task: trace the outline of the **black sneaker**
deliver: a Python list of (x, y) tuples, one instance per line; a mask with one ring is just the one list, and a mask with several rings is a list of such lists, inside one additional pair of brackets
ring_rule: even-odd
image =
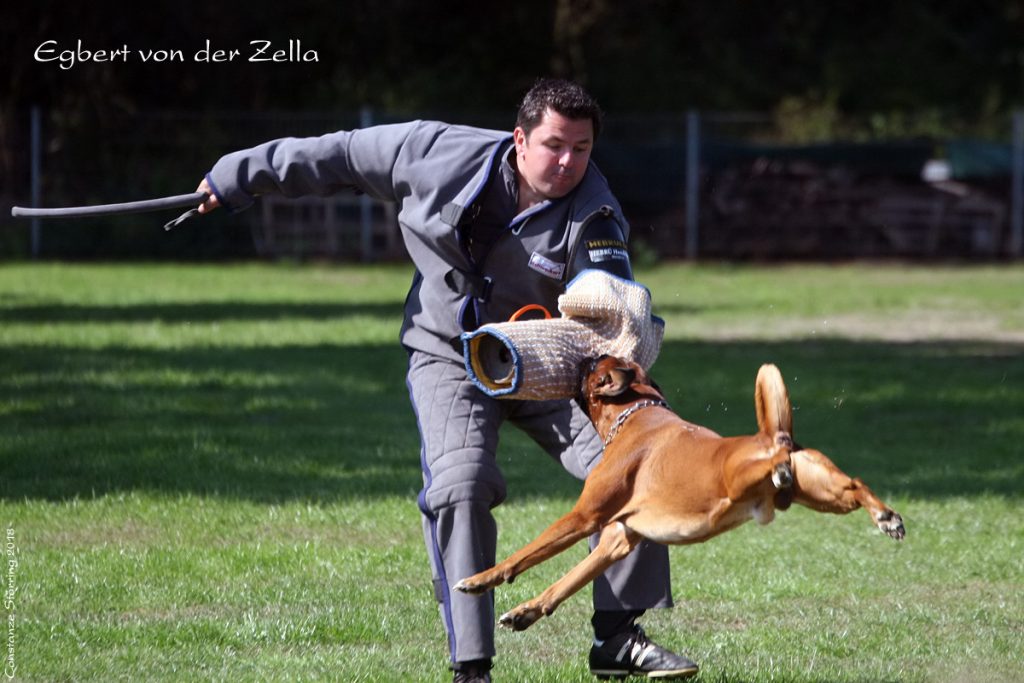
[(469, 665), (454, 672), (453, 683), (491, 683), (490, 669), (482, 666)]
[(591, 673), (601, 679), (615, 678), (622, 679), (629, 675), (637, 675), (649, 678), (666, 679), (685, 678), (695, 675), (699, 669), (698, 665), (686, 657), (670, 652), (650, 640), (639, 625), (634, 625), (633, 630), (613, 636), (603, 641), (595, 640), (589, 656), (589, 661)]

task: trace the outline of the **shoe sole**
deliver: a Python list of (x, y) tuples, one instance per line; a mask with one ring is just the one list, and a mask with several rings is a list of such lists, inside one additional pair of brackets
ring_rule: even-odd
[(631, 675), (649, 678), (650, 679), (675, 679), (688, 678), (697, 674), (699, 670), (698, 666), (693, 668), (665, 671), (643, 672), (633, 672), (621, 670), (591, 670), (592, 675), (596, 676), (599, 680), (606, 680), (610, 679), (623, 680)]

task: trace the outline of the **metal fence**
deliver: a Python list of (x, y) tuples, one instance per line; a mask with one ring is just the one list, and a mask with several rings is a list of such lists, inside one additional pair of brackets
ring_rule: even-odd
[[(593, 156), (619, 196), (633, 228), (631, 239), (648, 253), (671, 258), (747, 259), (922, 258), (995, 259), (1020, 258), (1024, 249), (1024, 114), (1016, 113), (985, 139), (964, 137), (884, 139), (794, 145), (780, 141), (778, 116), (689, 112), (679, 114), (610, 116)], [(6, 201), (32, 205), (108, 203), (191, 191), (219, 155), (278, 137), (316, 135), (335, 130), (409, 119), (415, 116), (370, 110), (324, 113), (281, 113), (154, 111), (92, 115), (34, 110), (24, 141), (25, 174), (6, 189)], [(162, 217), (137, 216), (64, 222), (15, 223), (4, 206), (0, 258), (317, 258), (363, 261), (404, 258), (393, 208), (353, 194), (293, 201), (265, 197), (260, 208), (232, 215), (219, 212), (166, 235), (160, 228)], [(494, 128), (510, 128), (512, 116), (485, 112), (433, 112), (414, 115)]]
[(769, 131), (780, 123), (776, 117), (707, 116), (693, 122), (704, 127), (690, 136), (701, 149), (691, 150), (688, 174), (699, 175), (700, 189), (686, 198), (701, 204), (690, 208), (687, 225), (692, 256), (739, 258), (846, 258), (871, 257), (990, 259), (1020, 258), (1022, 251), (1022, 201), (1024, 145), (1021, 136), (1024, 113), (985, 128), (996, 131), (987, 138), (966, 135), (885, 137), (848, 142), (837, 141), (809, 144), (780, 144)]

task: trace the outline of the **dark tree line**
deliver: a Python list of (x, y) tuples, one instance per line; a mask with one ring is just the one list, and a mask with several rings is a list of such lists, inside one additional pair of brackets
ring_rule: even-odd
[[(760, 0), (636, 0), (521, 0), (496, 4), (464, 0), (367, 0), (222, 3), (155, 0), (113, 3), (36, 1), (3, 3), (0, 105), (0, 169), (6, 195), (21, 183), (28, 108), (34, 103), (56, 111), (73, 124), (77, 112), (93, 115), (156, 108), (196, 110), (351, 110), (366, 105), (398, 112), (513, 111), (520, 93), (540, 74), (564, 75), (586, 82), (610, 112), (656, 112), (698, 109), (817, 112), (846, 116), (886, 115), (907, 110), (935, 110), (968, 120), (1003, 113), (1024, 103), (1024, 8), (1019, 0)], [(126, 44), (132, 49), (182, 49), (186, 61), (171, 63), (80, 63), (69, 69), (36, 61), (33, 51), (50, 39), (61, 49), (111, 50)], [(317, 53), (316, 63), (250, 63), (251, 41), (261, 39), (285, 49), (290, 39)], [(242, 55), (229, 63), (195, 63), (191, 56), (209, 40), (214, 49), (239, 49)]]

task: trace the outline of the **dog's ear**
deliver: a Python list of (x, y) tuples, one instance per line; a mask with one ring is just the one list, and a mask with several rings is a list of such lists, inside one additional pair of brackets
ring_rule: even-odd
[(632, 384), (636, 377), (636, 371), (627, 367), (616, 367), (601, 376), (593, 392), (596, 396), (611, 397), (618, 396), (625, 392)]

